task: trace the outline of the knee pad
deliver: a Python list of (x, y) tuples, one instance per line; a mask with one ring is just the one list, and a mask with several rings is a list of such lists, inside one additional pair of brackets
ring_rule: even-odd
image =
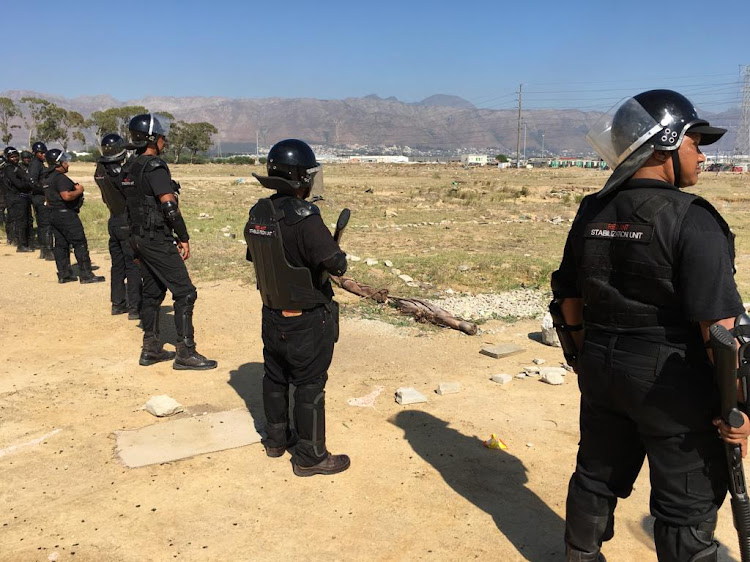
[(684, 560), (691, 562), (715, 562), (718, 558), (718, 544), (713, 538), (718, 516), (714, 514), (699, 524), (690, 526), (675, 526), (657, 519), (654, 525), (654, 539), (658, 557), (660, 561), (677, 562)]
[(185, 303), (188, 307), (192, 308), (195, 303), (197, 300), (197, 291), (193, 289), (185, 298)]
[(588, 491), (577, 482), (577, 475), (573, 474), (570, 481), (566, 505), (566, 521), (565, 542), (569, 549), (585, 553), (598, 553), (603, 542), (611, 539), (614, 534), (614, 511), (617, 502), (616, 498), (610, 498), (598, 495)]
[(298, 386), (295, 391), (295, 405), (294, 410), (295, 424), (303, 447), (309, 447), (317, 457), (322, 457), (326, 454), (325, 437), (325, 393), (324, 389), (325, 379), (321, 377), (309, 383)]

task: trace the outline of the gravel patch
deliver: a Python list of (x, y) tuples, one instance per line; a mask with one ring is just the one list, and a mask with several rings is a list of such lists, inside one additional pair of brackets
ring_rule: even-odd
[(549, 295), (545, 292), (532, 289), (520, 289), (507, 292), (471, 295), (452, 295), (432, 302), (457, 317), (467, 320), (474, 320), (498, 317), (533, 318), (542, 316), (547, 310)]

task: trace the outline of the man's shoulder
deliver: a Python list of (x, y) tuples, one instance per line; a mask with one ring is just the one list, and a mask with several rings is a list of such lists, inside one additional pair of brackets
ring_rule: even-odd
[(312, 203), (298, 198), (289, 197), (283, 201), (280, 205), (284, 212), (285, 221), (289, 224), (295, 224), (310, 217), (316, 216), (320, 216), (320, 211), (318, 207)]

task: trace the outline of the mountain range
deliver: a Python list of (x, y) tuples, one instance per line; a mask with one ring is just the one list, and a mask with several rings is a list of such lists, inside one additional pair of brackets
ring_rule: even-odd
[[(374, 94), (363, 97), (332, 100), (297, 98), (154, 97), (120, 101), (108, 95), (83, 96), (70, 98), (30, 91), (9, 90), (0, 95), (17, 101), (26, 96), (43, 98), (88, 117), (92, 112), (125, 105), (141, 105), (154, 112), (168, 111), (178, 119), (190, 122), (208, 121), (220, 131), (214, 138), (226, 153), (255, 150), (256, 134), (262, 148), (284, 138), (300, 138), (314, 144), (363, 150), (389, 147), (393, 149), (407, 147), (420, 151), (454, 152), (458, 150), (489, 150), (515, 154), (518, 136), (518, 109), (483, 109), (458, 96), (437, 94), (415, 103), (403, 102), (394, 97), (384, 98)], [(523, 109), (520, 135), (522, 150), (525, 137), (527, 155), (540, 154), (543, 146), (546, 154), (584, 154), (592, 152), (585, 140), (585, 134), (602, 113), (572, 109)], [(739, 120), (739, 108), (715, 114), (704, 114), (713, 124), (730, 128), (730, 132), (710, 151), (731, 151), (734, 143), (734, 130)], [(26, 139), (22, 128), (13, 133), (16, 139)]]

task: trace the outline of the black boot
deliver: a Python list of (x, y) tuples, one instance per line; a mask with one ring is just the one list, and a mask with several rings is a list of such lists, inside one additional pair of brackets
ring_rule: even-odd
[(217, 367), (217, 361), (207, 359), (196, 351), (195, 345), (189, 346), (186, 342), (176, 342), (176, 356), (172, 367), (176, 370), (209, 370)]
[(161, 362), (169, 361), (175, 358), (175, 353), (163, 349), (162, 344), (159, 343), (157, 339), (149, 338), (144, 337), (141, 355), (138, 363), (142, 366), (149, 366)]
[(16, 249), (16, 252), (21, 253), (30, 253), (34, 251), (31, 247), (28, 246), (18, 245)]
[(105, 276), (98, 276), (93, 274), (92, 269), (91, 263), (90, 259), (79, 261), (80, 275), (80, 283), (85, 284), (96, 283), (105, 281)]
[(346, 455), (335, 455), (328, 453), (325, 459), (315, 465), (308, 467), (300, 466), (293, 462), (293, 471), (295, 475), (302, 477), (317, 475), (330, 475), (345, 471), (350, 467), (350, 458)]
[(58, 283), (62, 284), (72, 282), (78, 281), (77, 277), (71, 274), (69, 274), (65, 276), (58, 276)]

